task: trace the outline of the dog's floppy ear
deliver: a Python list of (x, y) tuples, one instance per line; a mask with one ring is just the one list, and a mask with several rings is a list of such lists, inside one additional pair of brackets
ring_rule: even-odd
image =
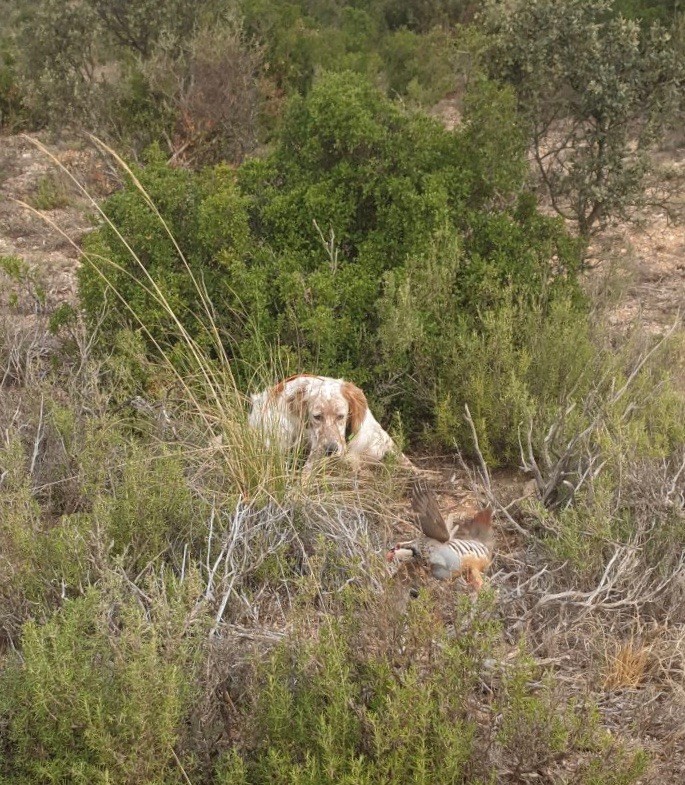
[(352, 438), (359, 432), (367, 412), (368, 406), (366, 398), (362, 390), (348, 382), (344, 382), (342, 386), (342, 394), (346, 400), (349, 407), (346, 430), (346, 434), (347, 438)]
[(307, 406), (308, 390), (306, 386), (300, 386), (288, 394), (285, 400), (288, 408), (291, 414), (301, 420), (303, 420), (306, 414)]

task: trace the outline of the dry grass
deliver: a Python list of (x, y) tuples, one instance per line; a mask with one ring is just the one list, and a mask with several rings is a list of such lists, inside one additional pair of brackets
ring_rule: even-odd
[(614, 690), (627, 688), (635, 689), (644, 681), (651, 658), (651, 647), (643, 645), (640, 641), (632, 639), (624, 642), (616, 641), (611, 645), (611, 649), (605, 652), (605, 673), (603, 685), (604, 690)]

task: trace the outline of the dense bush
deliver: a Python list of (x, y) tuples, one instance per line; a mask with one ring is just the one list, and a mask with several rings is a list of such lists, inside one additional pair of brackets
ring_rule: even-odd
[(12, 132), (22, 127), (26, 121), (26, 114), (24, 104), (24, 96), (16, 65), (16, 57), (8, 44), (0, 39), (0, 130)]
[(140, 0), (133, 4), (124, 0), (85, 0), (88, 6), (101, 22), (104, 31), (125, 49), (133, 51), (144, 57), (150, 57), (158, 40), (163, 39), (165, 46), (182, 47), (184, 42), (190, 38), (198, 25), (207, 16), (220, 10), (222, 3), (212, 0)]
[(29, 6), (19, 2), (10, 10), (11, 25), (17, 28), (16, 40), (8, 39), (4, 66), (0, 72), (0, 108), (21, 114), (32, 127), (48, 126), (56, 130), (84, 126), (138, 155), (151, 141), (169, 145), (171, 157), (196, 166), (225, 159), (239, 161), (256, 140), (268, 138), (279, 121), (285, 96), (307, 92), (319, 70), (352, 71), (383, 86), (392, 96), (401, 95), (417, 103), (433, 104), (454, 88), (454, 32), (449, 25), (465, 11), (462, 3), (430, 4), (414, 9), (378, 1), (365, 8), (332, 2), (275, 4), (252, 0), (230, 3), (223, 0), (168, 0), (136, 3), (75, 0), (66, 4), (43, 0)]
[(464, 3), (397, 4), (383, 0), (361, 4), (340, 4), (335, 2), (274, 4), (260, 0), (242, 0), (240, 7), (247, 31), (264, 45), (269, 77), (279, 90), (304, 94), (309, 90), (318, 71), (352, 71), (386, 87), (391, 96), (400, 95), (421, 103), (435, 102), (455, 87), (452, 60), (455, 34), (449, 23), (461, 16)]
[(40, 126), (59, 118), (60, 126), (78, 116), (88, 124), (92, 124), (92, 102), (97, 80), (96, 25), (95, 17), (85, 0), (64, 3), (59, 0), (44, 0), (24, 16), (18, 36), (21, 68), (26, 88), (26, 102), (35, 124)]
[(157, 103), (164, 107), (168, 116), (176, 118), (173, 141), (174, 160), (188, 162), (198, 165), (203, 162), (232, 161), (239, 163), (255, 147), (259, 134), (259, 115), (261, 99), (258, 81), (262, 57), (260, 48), (246, 39), (239, 26), (227, 24), (200, 27), (181, 50), (181, 55), (169, 47), (151, 57), (144, 70)]
[[(134, 184), (107, 200), (103, 208), (109, 221), (88, 242), (86, 247), (96, 266), (86, 265), (81, 270), (81, 299), (88, 312), (94, 317), (100, 312), (105, 296), (115, 300), (124, 310), (140, 316), (153, 338), (166, 344), (179, 337), (175, 321), (169, 310), (152, 290), (152, 280), (156, 283), (166, 302), (194, 336), (209, 335), (203, 328), (207, 318), (198, 282), (211, 294), (216, 312), (220, 314), (234, 285), (231, 274), (232, 266), (243, 264), (251, 244), (246, 199), (237, 189), (233, 173), (226, 167), (219, 167), (197, 176), (186, 170), (168, 168), (159, 152), (150, 151), (147, 168), (137, 172), (141, 183), (155, 202), (154, 210)], [(137, 260), (131, 254), (123, 241), (131, 244)], [(183, 251), (183, 259), (175, 248), (174, 239)], [(100, 272), (107, 278), (106, 284), (100, 276)], [(163, 223), (157, 211), (165, 218)]]
[[(465, 0), (414, 2), (391, 0), (343, 4), (334, 1), (271, 3), (260, 0), (145, 1), (136, 3), (75, 0), (66, 4), (45, 0), (28, 5), (16, 0), (8, 6), (9, 27), (18, 29), (16, 40), (8, 36), (4, 67), (0, 72), (0, 109), (9, 103), (12, 114), (34, 126), (82, 125), (138, 154), (153, 140), (169, 146), (171, 156), (197, 166), (227, 156), (239, 161), (245, 152), (245, 140), (268, 139), (279, 122), (284, 100), (294, 93), (307, 94), (320, 70), (351, 72), (414, 104), (433, 105), (448, 94), (461, 100), (464, 85), (480, 67), (469, 41), (486, 20), (489, 71), (493, 78), (510, 80), (522, 94), (538, 93), (547, 105), (560, 101), (569, 116), (578, 114), (565, 88), (594, 79), (593, 64), (600, 61), (615, 75), (595, 88), (627, 107), (632, 124), (643, 119), (631, 109), (636, 91), (644, 105), (660, 103), (674, 67), (664, 56), (668, 49), (664, 34), (637, 35), (637, 23), (626, 22), (622, 14), (648, 22), (658, 20), (674, 28), (674, 39), (681, 40), (679, 16), (657, 0), (553, 4), (535, 3), (535, 12), (503, 4), (486, 4), (491, 12), (478, 19), (479, 4)], [(616, 197), (623, 190), (639, 190), (641, 182), (613, 176), (606, 213), (616, 209)], [(609, 134), (615, 137), (624, 124), (620, 107)], [(620, 160), (606, 155), (601, 168), (621, 169)], [(585, 169), (577, 170), (571, 188), (591, 176)], [(576, 207), (587, 218), (594, 205)], [(563, 182), (554, 182), (552, 190), (568, 191)], [(600, 25), (602, 36), (583, 35)], [(592, 122), (585, 106), (579, 116)], [(236, 46), (235, 29), (244, 31)], [(230, 75), (222, 85), (216, 74)], [(576, 53), (575, 40), (584, 44)], [(650, 121), (659, 113), (649, 110)]]
[[(526, 163), (509, 92), (484, 81), (467, 99), (464, 129), (452, 134), (425, 116), (406, 112), (348, 73), (322, 76), (307, 98), (292, 101), (276, 147), (268, 157), (246, 161), (236, 176), (222, 168), (196, 175), (167, 168), (158, 157), (137, 174), (189, 263), (181, 260), (165, 227), (134, 184), (104, 203), (108, 221), (88, 242), (91, 263), (81, 270), (81, 299), (92, 318), (98, 318), (107, 290), (113, 307), (123, 301), (159, 344), (167, 348), (179, 338), (172, 310), (195, 339), (206, 342), (209, 313), (204, 294), (241, 377), (246, 380), (268, 355), (263, 346), (279, 346), (281, 364), (352, 377), (366, 385), (380, 407), (393, 396), (415, 433), (441, 419), (440, 439), (450, 445), (461, 433), (463, 402), (481, 399), (484, 386), (492, 391), (490, 414), (501, 411), (499, 426), (482, 417), (494, 454), (509, 445), (520, 413), (506, 402), (511, 395), (519, 404), (539, 395), (554, 397), (559, 385), (571, 384), (573, 368), (559, 366), (553, 383), (536, 383), (528, 356), (542, 317), (584, 323), (574, 279), (576, 248), (559, 223), (541, 216), (523, 190)], [(476, 339), (501, 317), (505, 307), (510, 342), (498, 372)], [(154, 280), (167, 304), (149, 292)], [(138, 261), (116, 235), (118, 230), (130, 244)], [(553, 306), (560, 296), (566, 306)]]
[(474, 11), (478, 4), (472, 0), (444, 0), (440, 3), (433, 0), (381, 0), (378, 5), (380, 13), (385, 22), (391, 30), (406, 28), (416, 31), (427, 32), (438, 26), (451, 26), (467, 19)]
[[(33, 127), (47, 126), (56, 130), (79, 127), (116, 141), (119, 147), (138, 153), (153, 142), (168, 143), (171, 156), (186, 152), (184, 160), (239, 160), (256, 136), (259, 103), (257, 47), (240, 38), (239, 24), (224, 19), (225, 3), (208, 0), (200, 3), (183, 0), (136, 3), (113, 3), (90, 0), (62, 3), (42, 0), (15, 18), (17, 29), (16, 52), (11, 48), (1, 73), (3, 83), (14, 77), (24, 93), (23, 104)], [(5, 88), (6, 100), (17, 100), (10, 84)], [(224, 76), (223, 84), (218, 83), (217, 72)]]
[(185, 606), (185, 588), (170, 581), (150, 586), (148, 598), (153, 607), (148, 615), (122, 583), (112, 581), (107, 588), (89, 589), (82, 597), (65, 603), (64, 607), (43, 625), (28, 621), (22, 632), (22, 658), (7, 664), (0, 675), (4, 757), (0, 772), (3, 781), (21, 783), (56, 781), (67, 783), (138, 783), (183, 782), (182, 772), (174, 760), (173, 749), (183, 733), (183, 724), (193, 692), (193, 657), (199, 641), (193, 627), (187, 627), (189, 609)]
[(668, 0), (615, 0), (613, 7), (614, 12), (630, 19), (634, 18), (639, 20), (647, 27), (657, 21), (667, 27), (673, 22), (679, 11), (679, 5)]

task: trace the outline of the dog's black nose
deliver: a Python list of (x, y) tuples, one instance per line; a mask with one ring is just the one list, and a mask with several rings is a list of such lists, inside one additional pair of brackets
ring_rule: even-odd
[(334, 443), (330, 443), (325, 446), (325, 456), (332, 456), (338, 454), (338, 445)]

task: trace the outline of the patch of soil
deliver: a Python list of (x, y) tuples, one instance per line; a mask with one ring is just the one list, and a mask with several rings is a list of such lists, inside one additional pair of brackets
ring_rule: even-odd
[[(0, 312), (18, 317), (27, 316), (39, 310), (50, 312), (63, 303), (76, 303), (76, 273), (79, 263), (78, 244), (91, 225), (88, 215), (92, 207), (70, 182), (68, 177), (31, 139), (44, 144), (39, 135), (31, 136), (7, 136), (0, 138), (0, 256), (17, 256), (27, 265), (29, 283), (42, 291), (38, 303), (35, 297), (26, 296), (26, 281), (18, 286), (0, 271)], [(105, 163), (94, 149), (83, 149), (63, 142), (56, 144), (45, 144), (49, 150), (66, 169), (78, 178), (95, 198), (100, 198), (113, 190), (115, 182)], [(55, 183), (60, 195), (59, 205), (51, 209), (41, 209), (44, 205), (40, 198), (41, 185)]]
[[(600, 277), (613, 277), (620, 290), (614, 304), (609, 306), (608, 323), (620, 329), (638, 322), (651, 334), (661, 334), (671, 326), (685, 306), (685, 224), (674, 224), (664, 210), (656, 208), (644, 212), (639, 221), (629, 224), (621, 224), (600, 234), (590, 247), (590, 269), (587, 274), (591, 286)], [(685, 166), (681, 175), (685, 180)]]

